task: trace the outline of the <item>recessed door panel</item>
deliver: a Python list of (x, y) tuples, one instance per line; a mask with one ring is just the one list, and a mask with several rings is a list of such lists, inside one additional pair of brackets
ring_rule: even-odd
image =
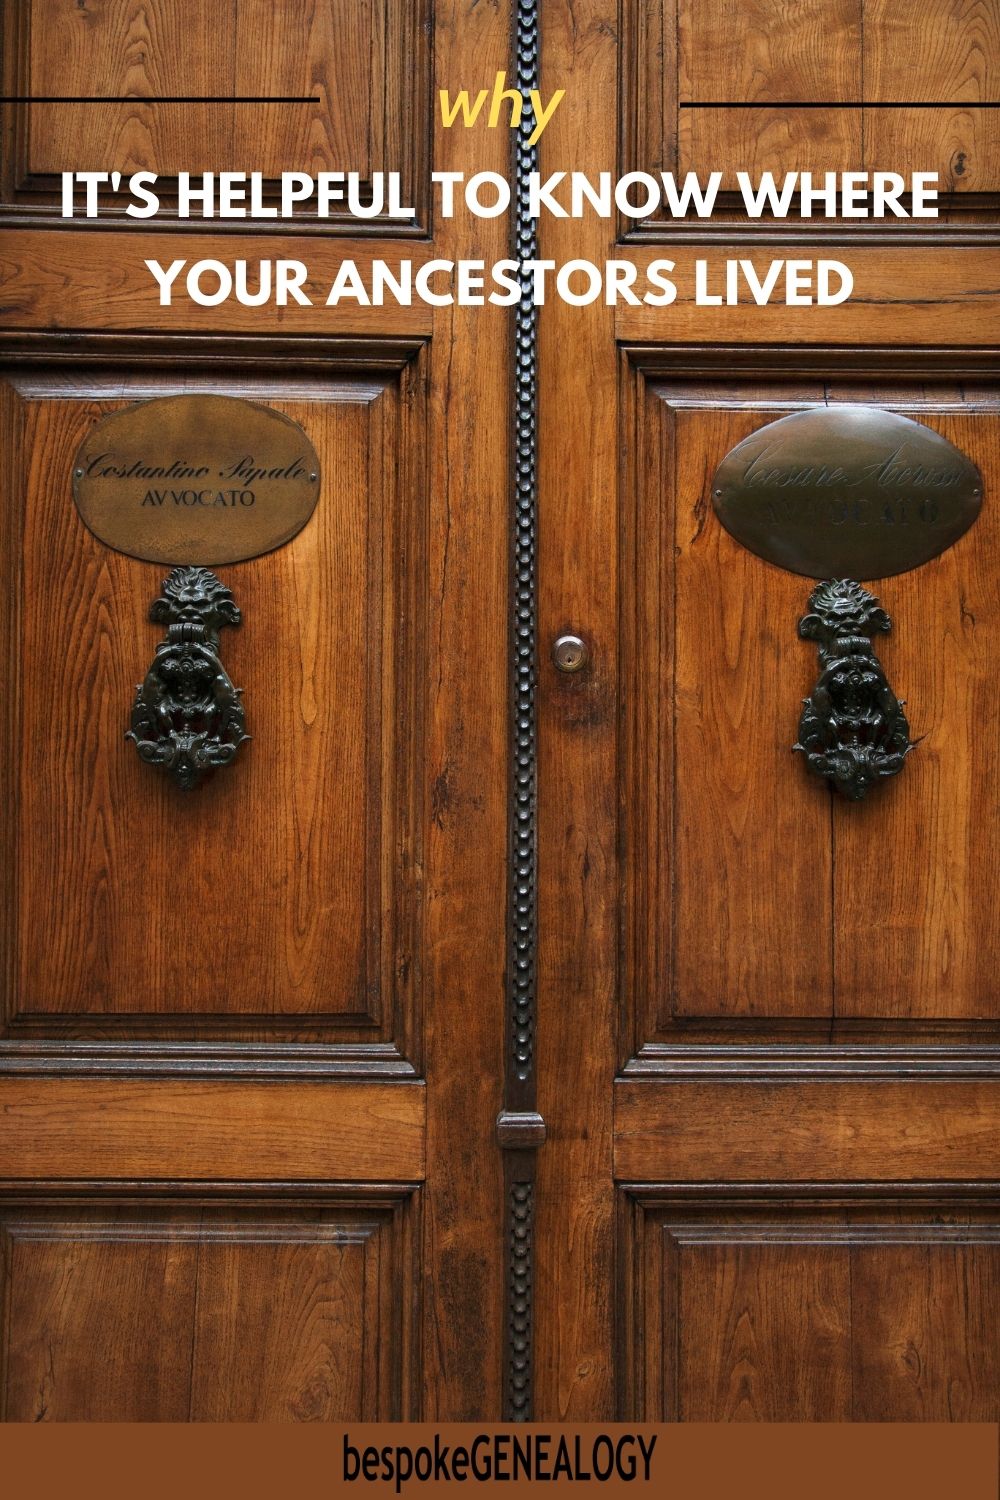
[(4, 1254), (6, 1421), (338, 1421), (399, 1419), (413, 1395), (407, 1357), (412, 1348), (411, 1314), (404, 1290), (411, 1282), (415, 1201), (404, 1194), (395, 1199), (269, 1207), (86, 1204), (78, 1208), (8, 1209), (0, 1231)]
[(681, 1201), (647, 1191), (625, 1200), (625, 1249), (635, 1296), (629, 1327), (633, 1360), (627, 1369), (636, 1414), (644, 1420), (729, 1421), (988, 1421), (995, 1412), (1000, 1255), (996, 1209), (943, 1196), (922, 1201), (887, 1194), (871, 1202), (815, 1192), (811, 1199), (727, 1202), (706, 1191)]
[[(210, 173), (259, 172), (261, 201), (273, 207), (282, 172), (351, 172), (358, 175), (362, 197), (371, 201), (374, 172), (399, 172), (402, 203), (424, 215), (427, 168), (425, 127), (430, 79), (426, 0), (331, 0), (321, 6), (302, 0), (245, 0), (238, 6), (195, 0), (65, 6), (57, 0), (5, 1), (0, 11), (4, 40), (5, 96), (37, 100), (20, 108), (3, 106), (11, 144), (0, 180), (3, 205), (60, 214), (62, 171), (98, 171), (157, 174), (155, 189), (167, 217), (177, 212), (177, 175)], [(335, 199), (325, 225), (351, 223), (352, 233), (368, 233), (376, 220), (353, 220)], [(105, 189), (104, 212), (120, 218), (126, 203)], [(303, 206), (302, 219), (315, 218), (315, 201)], [(281, 230), (283, 221), (274, 217), (265, 230)], [(413, 229), (413, 218), (395, 224)]]
[[(994, 977), (1000, 953), (996, 864), (981, 833), (981, 812), (1000, 796), (1000, 762), (989, 726), (995, 716), (997, 506), (989, 498), (972, 529), (939, 557), (905, 574), (865, 581), (889, 612), (893, 626), (878, 646), (887, 674), (906, 704), (915, 746), (901, 775), (878, 786), (863, 803), (836, 798), (793, 751), (803, 699), (817, 680), (815, 650), (797, 634), (811, 588), (809, 581), (756, 557), (728, 535), (712, 508), (707, 486), (729, 448), (775, 419), (818, 402), (859, 399), (849, 387), (740, 383), (726, 385), (647, 385), (637, 409), (637, 450), (653, 459), (635, 467), (637, 493), (624, 495), (626, 604), (623, 613), (626, 678), (626, 818), (632, 828), (625, 867), (626, 995), (648, 1007), (640, 1042), (702, 1024), (733, 1038), (777, 1027), (805, 1032), (882, 1022), (950, 1027), (998, 1020)], [(943, 434), (981, 467), (988, 498), (1000, 487), (1000, 416), (994, 395), (981, 392), (963, 401), (944, 389), (901, 400), (886, 390), (883, 402)]]
[(403, 1011), (412, 1030), (414, 774), (422, 733), (416, 683), (423, 668), (421, 620), (425, 518), (420, 490), (405, 482), (413, 459), (411, 429), (401, 419), (400, 375), (286, 389), (278, 379), (256, 393), (304, 427), (322, 458), (322, 494), (311, 521), (291, 542), (266, 556), (216, 569), (243, 614), (220, 648), (231, 680), (241, 688), (249, 735), (235, 762), (189, 792), (137, 756), (124, 737), (133, 698), (165, 629), (148, 617), (168, 568), (127, 558), (100, 543), (84, 526), (68, 491), (75, 448), (98, 418), (122, 403), (119, 391), (23, 388), (9, 397), (19, 406), (19, 445), (9, 460), (23, 477), (22, 511), (7, 561), (9, 586), (17, 597), (15, 652), (21, 712), (14, 761), (18, 810), (17, 962), (11, 1008), (11, 1026), (132, 1029), (168, 1024), (235, 1035), (241, 1026), (261, 1035), (319, 1026), (388, 1033)]

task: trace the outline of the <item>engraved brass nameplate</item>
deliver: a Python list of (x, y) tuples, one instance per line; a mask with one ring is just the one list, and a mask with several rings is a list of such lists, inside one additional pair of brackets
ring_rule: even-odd
[(964, 534), (979, 514), (983, 492), (981, 476), (973, 462), (944, 437), (920, 423), (888, 411), (860, 406), (831, 406), (797, 413), (764, 426), (731, 450), (719, 466), (712, 484), (713, 503), (723, 525), (742, 545), (769, 562), (813, 578), (873, 579), (908, 571), (936, 557)]
[(111, 414), (93, 426), (76, 456), (73, 472), (73, 498), (86, 525), (103, 543), (134, 558), (175, 565), (212, 565), (242, 561), (270, 551), (291, 539), (308, 521), (319, 497), (320, 473), (316, 452), (300, 426), (278, 411), (233, 397), (193, 394), (149, 400)]

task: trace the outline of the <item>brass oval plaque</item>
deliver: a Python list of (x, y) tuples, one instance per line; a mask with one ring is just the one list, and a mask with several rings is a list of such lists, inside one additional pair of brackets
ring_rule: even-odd
[(932, 559), (954, 543), (974, 522), (982, 504), (983, 485), (977, 466), (950, 442), (923, 424), (878, 408), (834, 405), (789, 415), (761, 428), (730, 451), (719, 466), (712, 485), (714, 507), (725, 528), (752, 553), (791, 571), (816, 578), (874, 579), (908, 571)]
[(86, 525), (104, 544), (133, 557), (157, 563), (214, 565), (241, 561), (266, 553), (288, 541), (306, 524), (317, 503), (321, 479), (316, 452), (300, 426), (280, 412), (234, 397), (191, 394), (148, 400), (111, 414), (93, 426), (76, 456), (73, 473), (73, 498)]

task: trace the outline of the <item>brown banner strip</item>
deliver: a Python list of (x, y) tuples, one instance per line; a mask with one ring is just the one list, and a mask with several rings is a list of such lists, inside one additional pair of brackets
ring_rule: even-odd
[[(938, 1500), (943, 1493), (961, 1495), (963, 1500), (996, 1500), (998, 1479), (998, 1427), (994, 1424), (679, 1425), (654, 1427), (526, 1425), (515, 1427), (403, 1424), (334, 1425), (98, 1424), (9, 1425), (0, 1429), (0, 1459), (6, 1492), (41, 1498), (101, 1496), (101, 1500), (169, 1500), (238, 1495), (244, 1500), (281, 1495), (468, 1495), (500, 1485), (504, 1495), (548, 1493), (553, 1487), (583, 1495), (649, 1492), (679, 1500), (803, 1500), (883, 1500), (886, 1495), (905, 1495), (908, 1500)], [(538, 1477), (524, 1480), (525, 1463)]]

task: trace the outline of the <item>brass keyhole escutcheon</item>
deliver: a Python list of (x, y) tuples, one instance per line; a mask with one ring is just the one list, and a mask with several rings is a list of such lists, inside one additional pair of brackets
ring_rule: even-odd
[(580, 636), (573, 634), (563, 634), (555, 639), (552, 649), (553, 662), (559, 671), (568, 674), (578, 673), (586, 667), (591, 656), (587, 644)]

